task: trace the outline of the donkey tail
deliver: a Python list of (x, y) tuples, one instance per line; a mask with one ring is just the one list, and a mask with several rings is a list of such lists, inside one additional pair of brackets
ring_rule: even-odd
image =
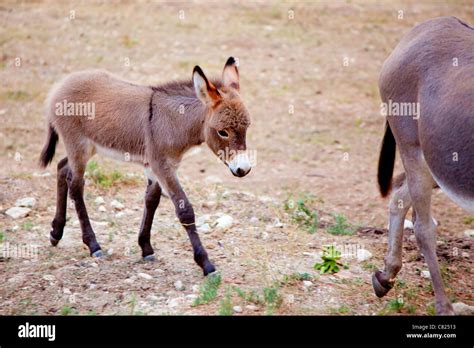
[(47, 139), (40, 156), (40, 166), (43, 168), (47, 167), (51, 162), (54, 156), (56, 147), (58, 140), (58, 135), (57, 133), (51, 125), (49, 125), (48, 130)]
[(378, 165), (378, 175), (377, 173), (379, 189), (382, 197), (386, 197), (390, 192), (392, 185), (392, 180), (394, 168), (396, 152), (396, 142), (388, 122), (386, 122), (385, 127), (385, 132), (380, 153)]

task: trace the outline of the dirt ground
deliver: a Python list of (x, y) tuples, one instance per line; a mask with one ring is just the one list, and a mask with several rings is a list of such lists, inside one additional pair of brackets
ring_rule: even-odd
[[(415, 24), (436, 16), (453, 15), (473, 24), (474, 20), (472, 1), (376, 3), (371, 1), (285, 2), (263, 3), (211, 2), (154, 4), (127, 2), (89, 4), (58, 2), (17, 4), (0, 1), (0, 137), (0, 242), (11, 249), (34, 250), (20, 255), (6, 254), (0, 260), (0, 315), (42, 314), (65, 315), (140, 314), (178, 314), (295, 315), (324, 314), (365, 315), (434, 314), (431, 281), (421, 276), (428, 269), (414, 241), (412, 230), (406, 229), (403, 266), (394, 289), (381, 300), (372, 291), (371, 273), (381, 267), (386, 249), (387, 201), (380, 198), (376, 183), (376, 166), (383, 127), (377, 83), (381, 64), (404, 34)], [(57, 248), (49, 245), (50, 224), (55, 210), (57, 161), (65, 155), (61, 142), (52, 165), (44, 172), (36, 165), (45, 137), (43, 104), (49, 88), (65, 74), (87, 68), (103, 68), (131, 81), (148, 85), (190, 77), (194, 65), (200, 65), (208, 75), (219, 75), (227, 58), (232, 55), (240, 59), (241, 94), (253, 119), (246, 142), (257, 155), (255, 167), (246, 178), (235, 178), (204, 145), (188, 153), (178, 174), (201, 222), (211, 226), (208, 232), (201, 230), (201, 238), (222, 279), (215, 298), (204, 304), (195, 304), (205, 280), (200, 269), (194, 264), (190, 244), (169, 200), (163, 198), (156, 215), (151, 238), (158, 259), (152, 263), (141, 262), (137, 238), (142, 212), (145, 183), (142, 168), (95, 156), (96, 169), (88, 171), (86, 202), (98, 239), (108, 256), (103, 259), (91, 259), (81, 240), (81, 234), (74, 208), (70, 203), (65, 234)], [(433, 213), (438, 222), (439, 257), (450, 300), (473, 305), (472, 239), (463, 232), (474, 229), (474, 217), (461, 210), (441, 192), (433, 193)], [(348, 267), (333, 275), (320, 273), (313, 268), (324, 245), (334, 245), (340, 249), (367, 249), (373, 256), (362, 262), (350, 254), (342, 258)], [(4, 213), (20, 198), (34, 197), (38, 201), (26, 218), (13, 219)], [(303, 217), (296, 200), (318, 214), (319, 228), (313, 234), (297, 219)], [(223, 230), (212, 226), (216, 219), (226, 213), (234, 219), (232, 226)], [(347, 221), (352, 234), (335, 236), (336, 217)], [(115, 199), (125, 206), (117, 210), (110, 205)]]

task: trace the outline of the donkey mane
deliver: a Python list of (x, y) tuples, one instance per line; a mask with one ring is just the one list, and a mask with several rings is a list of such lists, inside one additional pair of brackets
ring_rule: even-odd
[[(149, 86), (154, 92), (158, 92), (164, 94), (168, 96), (180, 96), (198, 99), (196, 95), (192, 79), (187, 80), (177, 80), (164, 83), (153, 86)], [(222, 81), (216, 78), (210, 80), (215, 87), (219, 89), (222, 87)]]

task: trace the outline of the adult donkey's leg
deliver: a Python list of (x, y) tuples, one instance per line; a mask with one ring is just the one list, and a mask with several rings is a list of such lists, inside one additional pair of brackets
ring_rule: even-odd
[(67, 179), (71, 199), (74, 200), (76, 210), (82, 231), (82, 237), (83, 241), (89, 248), (91, 256), (99, 257), (103, 256), (100, 246), (97, 241), (89, 219), (83, 196), (84, 184), (84, 179), (83, 177), (85, 169), (85, 165), (79, 165), (72, 166)]
[(407, 179), (409, 191), (416, 214), (416, 219), (414, 229), (417, 242), (428, 266), (436, 300), (436, 310), (437, 314), (450, 315), (454, 314), (453, 308), (444, 291), (444, 286), (439, 267), (436, 252), (436, 227), (431, 215), (431, 197), (434, 181), (426, 163), (423, 158), (419, 150), (408, 154), (402, 155), (404, 166), (407, 172)]
[(162, 191), (160, 186), (157, 182), (153, 182), (149, 179), (145, 196), (145, 203), (144, 212), (139, 234), (138, 242), (142, 250), (142, 255), (145, 260), (150, 261), (154, 260), (154, 252), (150, 242), (150, 234), (153, 222), (155, 212), (159, 204)]
[(185, 229), (191, 242), (193, 250), (195, 262), (202, 268), (205, 276), (215, 271), (214, 265), (209, 261), (207, 252), (201, 242), (196, 229), (194, 211), (192, 206), (181, 187), (177, 178), (173, 170), (165, 166), (154, 163), (152, 166), (153, 171), (158, 177), (163, 189), (172, 201), (175, 207), (175, 211), (178, 218)]
[(68, 161), (67, 157), (58, 162), (57, 169), (57, 192), (56, 211), (55, 216), (52, 222), (52, 230), (50, 233), (50, 241), (53, 246), (56, 246), (62, 238), (65, 225), (66, 221), (67, 201), (68, 187), (67, 181), (67, 177), (69, 170)]
[(411, 199), (408, 190), (405, 174), (403, 173), (394, 180), (394, 190), (391, 196), (389, 207), (390, 212), (389, 219), (388, 246), (388, 251), (385, 260), (385, 271), (376, 271), (372, 277), (372, 281), (375, 292), (378, 297), (384, 297), (393, 286), (395, 278), (402, 266), (402, 254), (403, 234), (405, 217), (411, 205)]

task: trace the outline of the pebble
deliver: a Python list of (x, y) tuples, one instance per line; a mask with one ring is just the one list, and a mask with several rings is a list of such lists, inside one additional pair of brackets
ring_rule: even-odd
[(453, 303), (453, 309), (456, 315), (474, 315), (474, 306), (471, 306), (466, 304), (462, 302), (456, 302), (458, 303)]
[(182, 282), (183, 281), (177, 280), (179, 281), (174, 282), (174, 286), (176, 290), (181, 291), (183, 291), (185, 288)]
[(51, 176), (51, 173), (47, 172), (40, 173), (38, 172), (34, 172), (33, 175), (35, 177), (47, 177)]
[(309, 287), (313, 286), (313, 283), (310, 281), (304, 280), (303, 283), (304, 287)]
[(199, 285), (193, 285), (192, 287), (192, 291), (196, 293), (198, 293), (200, 289)]
[(17, 219), (25, 217), (31, 212), (31, 209), (30, 208), (22, 207), (13, 207), (11, 208), (10, 208), (5, 212), (6, 214), (14, 219)]
[(214, 223), (214, 226), (219, 229), (226, 229), (232, 226), (234, 219), (229, 215), (222, 215), (221, 217), (217, 219)]
[(121, 211), (115, 214), (116, 219), (117, 218), (121, 218), (125, 217), (126, 213), (125, 215), (125, 212)]
[(259, 223), (259, 221), (258, 217), (254, 216), (250, 218), (249, 221), (250, 224), (255, 225)]
[(95, 200), (94, 202), (99, 205), (101, 205), (105, 203), (105, 200), (102, 198), (104, 197), (98, 196)]
[(100, 205), (98, 209), (99, 212), (106, 212), (107, 211), (104, 205)]
[(152, 276), (146, 273), (138, 273), (138, 276), (143, 279), (148, 280), (152, 280), (153, 278)]
[(464, 236), (469, 237), (474, 237), (474, 230), (472, 229), (468, 229), (470, 230), (465, 230), (464, 232)]
[(37, 202), (35, 198), (33, 197), (27, 197), (19, 199), (15, 202), (15, 206), (18, 207), (33, 207), (35, 206)]
[(120, 210), (124, 209), (125, 206), (120, 202), (116, 200), (113, 200), (110, 204), (112, 208), (114, 208), (116, 210)]
[(404, 224), (404, 229), (413, 229), (414, 227), (413, 222), (407, 219), (405, 219)]
[(200, 226), (198, 226), (197, 231), (200, 233), (207, 233), (211, 231), (211, 226), (210, 228), (209, 224), (205, 223)]
[(210, 220), (210, 215), (208, 214), (207, 214), (197, 217), (196, 222), (196, 226), (201, 226), (205, 224)]
[(63, 291), (64, 294), (70, 295), (71, 293), (70, 289), (66, 288), (64, 288)]
[(422, 270), (420, 273), (420, 275), (423, 277), (421, 278), (430, 279), (431, 275), (430, 277), (430, 272), (427, 270)]
[(57, 279), (52, 275), (45, 275), (44, 274), (43, 279), (49, 281), (53, 281)]
[(188, 294), (190, 295), (186, 295), (186, 299), (192, 301), (193, 301), (199, 297), (195, 294)]
[(180, 304), (182, 300), (179, 298), (172, 298), (174, 299), (169, 299), (167, 303), (168, 307), (173, 308), (179, 306), (179, 304)]
[(258, 307), (254, 305), (249, 305), (245, 306), (245, 310), (246, 309), (250, 311), (258, 311)]
[(238, 313), (242, 313), (242, 307), (240, 306), (234, 306), (233, 309), (234, 312)]
[(357, 260), (360, 262), (365, 261), (371, 258), (372, 257), (372, 253), (369, 251), (365, 249), (358, 249), (357, 252)]
[(128, 278), (123, 281), (128, 284), (133, 284), (134, 282), (134, 280), (130, 278)]

